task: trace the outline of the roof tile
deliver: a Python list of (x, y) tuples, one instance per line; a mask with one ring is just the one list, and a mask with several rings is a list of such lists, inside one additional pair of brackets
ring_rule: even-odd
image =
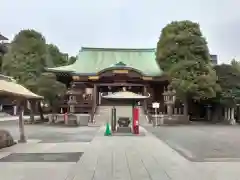
[(89, 48), (83, 47), (80, 52), (77, 60), (74, 64), (66, 66), (59, 67), (53, 68), (49, 68), (46, 70), (58, 72), (64, 71), (65, 72), (70, 72), (78, 74), (96, 74), (104, 69), (116, 66), (117, 69), (120, 65), (126, 67), (132, 68), (141, 71), (144, 75), (149, 76), (158, 76), (162, 75), (162, 70), (158, 65), (155, 59), (155, 49), (123, 49), (101, 48)]

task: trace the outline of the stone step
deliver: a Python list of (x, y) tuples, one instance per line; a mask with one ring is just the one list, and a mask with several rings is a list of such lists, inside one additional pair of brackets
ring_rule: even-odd
[(117, 127), (117, 133), (131, 133), (131, 127)]

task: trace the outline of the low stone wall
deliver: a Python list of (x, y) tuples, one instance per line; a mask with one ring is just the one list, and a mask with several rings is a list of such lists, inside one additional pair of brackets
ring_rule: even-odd
[(170, 117), (171, 116), (166, 115), (164, 118), (164, 124), (170, 124), (168, 125), (175, 124), (187, 124), (191, 121), (189, 121), (189, 117), (187, 117), (183, 115), (174, 115)]
[(90, 120), (91, 117), (90, 114), (75, 114), (77, 117), (78, 124), (81, 126), (88, 126), (88, 124)]
[[(68, 115), (65, 117), (64, 117), (65, 115), (63, 114), (53, 114), (55, 115), (50, 115), (48, 116), (49, 122), (50, 123), (61, 123), (61, 122), (67, 125), (72, 126), (88, 126), (88, 122), (90, 121), (90, 115), (88, 114), (66, 114)], [(66, 117), (67, 117), (67, 120), (65, 120)]]
[(183, 115), (171, 115), (173, 116), (165, 115), (152, 115), (151, 118), (151, 122), (155, 124), (153, 125), (162, 125), (166, 124), (167, 125), (182, 124), (187, 124), (191, 121), (189, 121), (189, 116), (187, 117)]

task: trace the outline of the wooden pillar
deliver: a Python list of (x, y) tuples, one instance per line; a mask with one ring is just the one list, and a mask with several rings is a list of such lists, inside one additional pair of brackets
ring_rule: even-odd
[(236, 123), (235, 116), (234, 118), (234, 113), (235, 109), (234, 108), (230, 108), (230, 117), (231, 115), (230, 119), (230, 123), (231, 125), (235, 125)]
[(95, 83), (94, 85), (92, 97), (93, 105), (92, 109), (91, 122), (95, 121), (94, 120), (94, 115), (96, 110), (97, 102), (97, 86)]
[(228, 116), (227, 109), (225, 106), (224, 111), (224, 116), (225, 120), (228, 120)]
[(20, 100), (19, 105), (19, 122), (18, 120), (19, 124), (19, 127), (20, 137), (18, 142), (21, 143), (26, 143), (26, 139), (24, 127), (24, 121), (23, 117), (24, 109), (24, 105), (25, 101), (24, 100)]
[[(147, 113), (147, 101), (149, 100), (145, 99), (143, 104), (144, 112)], [(143, 95), (146, 96), (148, 92), (147, 93), (147, 89), (146, 85), (144, 85), (143, 90)]]
[(13, 115), (16, 116), (17, 114), (17, 105), (14, 105), (13, 108)]
[(228, 118), (226, 119), (230, 120), (231, 118), (231, 108), (228, 108), (228, 117), (227, 115)]
[(178, 108), (174, 107), (174, 114), (178, 114)]
[(178, 114), (181, 115), (182, 113), (182, 108), (180, 106), (178, 109)]

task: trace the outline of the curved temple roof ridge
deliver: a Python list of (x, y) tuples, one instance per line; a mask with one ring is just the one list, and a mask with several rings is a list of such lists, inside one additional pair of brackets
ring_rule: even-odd
[(80, 52), (83, 51), (89, 50), (92, 51), (96, 50), (94, 51), (147, 51), (152, 52), (154, 51), (155, 53), (156, 49), (157, 48), (111, 48), (95, 47), (82, 47), (80, 51)]
[(161, 76), (163, 72), (156, 61), (155, 54), (155, 49), (151, 48), (147, 49), (128, 49), (106, 48), (91, 48), (83, 47), (79, 53), (77, 60), (74, 64), (66, 66), (51, 68), (47, 68), (46, 71), (59, 72), (65, 72), (69, 73), (82, 75), (91, 74), (97, 74), (105, 69), (114, 68), (118, 69), (122, 67), (135, 69), (137, 70), (146, 76)]
[(111, 67), (115, 67), (115, 66), (119, 67), (123, 67), (128, 66), (126, 64), (121, 61), (118, 62), (113, 64), (112, 63)]

